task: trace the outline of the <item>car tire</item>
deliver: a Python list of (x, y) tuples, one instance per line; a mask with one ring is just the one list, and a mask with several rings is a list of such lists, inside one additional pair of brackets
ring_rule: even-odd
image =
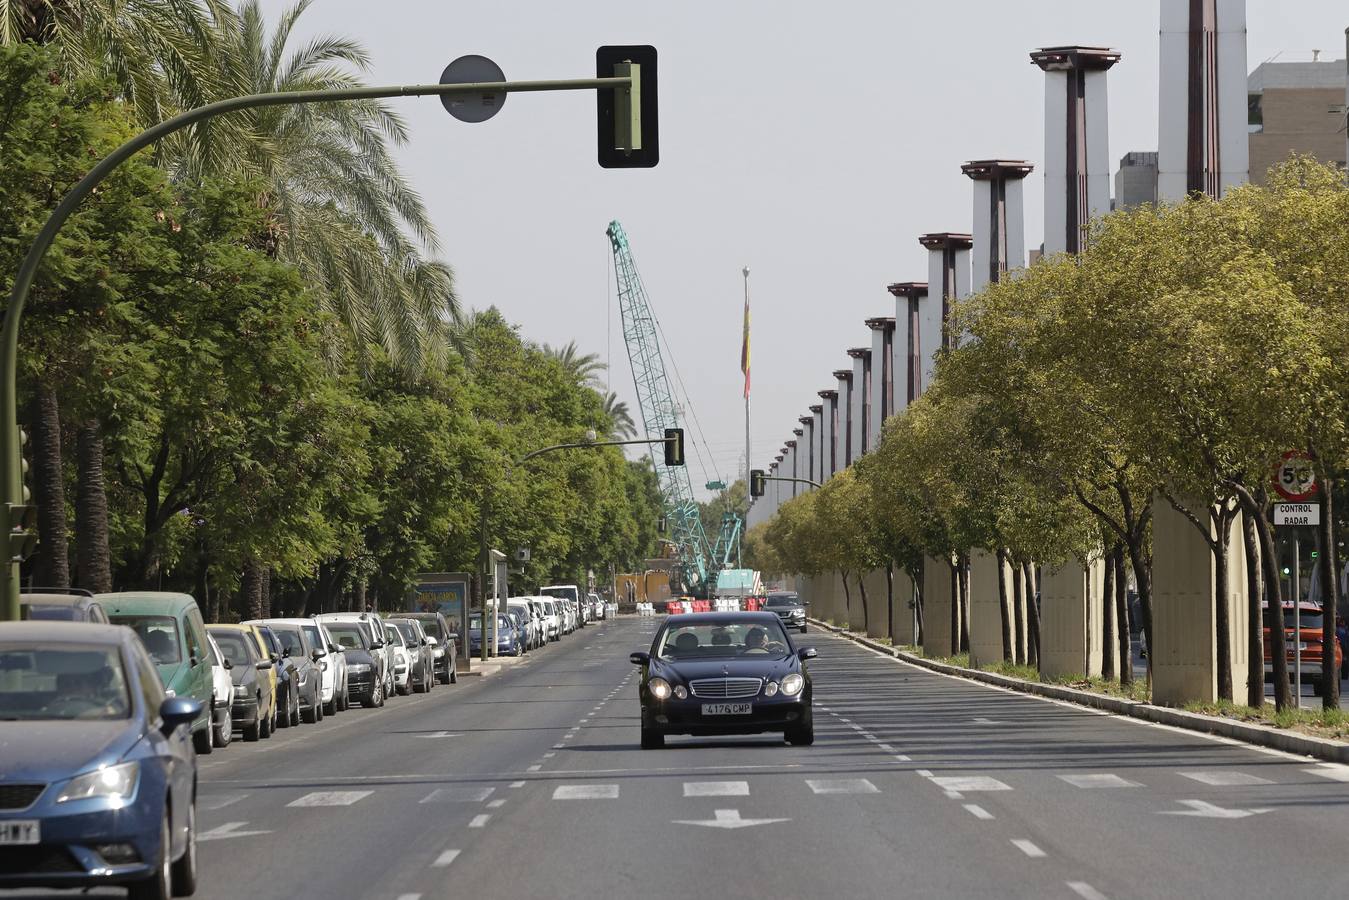
[(262, 739), (267, 739), (271, 737), (273, 726), (272, 721), (272, 717), (269, 716), (261, 720), (259, 727), (259, 734)]
[(232, 738), (233, 723), (232, 722), (232, 711), (227, 709), (225, 713), (224, 721), (220, 725), (213, 728), (213, 742), (215, 747), (220, 748), (224, 748), (228, 746)]
[(173, 895), (177, 897), (191, 896), (196, 892), (198, 879), (197, 854), (197, 837), (195, 813), (195, 800), (188, 807), (187, 845), (182, 856), (172, 864), (170, 872), (171, 890)]
[(255, 742), (259, 740), (261, 735), (262, 719), (257, 717), (253, 723), (243, 726), (242, 731), (243, 740), (246, 742)]
[(448, 679), (448, 683), (453, 684), (457, 684), (458, 680), (457, 669), (457, 663), (450, 667)]
[(300, 699), (298, 687), (296, 685), (294, 692), (289, 712), (292, 727), (298, 727), (302, 721), (302, 714), (300, 708)]
[(213, 750), (213, 737), (209, 725), (206, 729), (199, 731), (193, 731), (192, 738), (195, 750), (198, 755), (209, 755)]
[(645, 750), (652, 749), (658, 749), (664, 747), (665, 734), (658, 729), (654, 728), (650, 728), (643, 724), (640, 733), (640, 741), (641, 749)]
[(337, 702), (336, 693), (334, 693), (334, 698), (326, 703), (322, 704), (322, 715), (327, 716), (332, 716), (336, 714), (337, 708)]
[(146, 878), (128, 885), (128, 900), (168, 900), (173, 895), (172, 886), (171, 834), (167, 808), (161, 824), (160, 856), (153, 874)]
[(787, 729), (784, 736), (787, 742), (794, 746), (808, 746), (812, 745), (814, 741), (813, 722), (809, 722), (805, 724), (797, 727)]
[(808, 632), (808, 626), (804, 625), (802, 625), (800, 629), (800, 633), (804, 634)]

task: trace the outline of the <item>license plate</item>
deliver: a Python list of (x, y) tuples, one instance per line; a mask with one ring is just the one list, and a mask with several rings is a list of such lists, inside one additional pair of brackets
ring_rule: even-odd
[(715, 703), (713, 704), (702, 704), (702, 715), (748, 715), (752, 713), (752, 703)]
[(0, 846), (33, 845), (40, 843), (40, 822), (36, 820), (14, 820), (0, 823)]

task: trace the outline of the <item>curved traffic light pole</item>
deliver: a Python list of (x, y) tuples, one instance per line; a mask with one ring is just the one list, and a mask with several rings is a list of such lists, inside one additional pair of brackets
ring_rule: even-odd
[[(66, 194), (36, 236), (15, 277), (0, 334), (0, 465), (4, 467), (0, 484), (0, 499), (8, 515), (9, 509), (22, 503), (22, 481), (17, 414), (16, 371), (20, 320), (39, 267), (60, 229), (81, 203), (112, 171), (139, 151), (172, 134), (198, 122), (237, 111), (259, 107), (391, 98), (407, 96), (442, 96), (458, 94), (567, 91), (632, 88), (632, 76), (580, 79), (366, 87), (335, 90), (278, 92), (234, 97), (189, 110), (158, 124), (133, 137), (98, 163)], [(0, 595), (0, 621), (19, 619), (20, 560), (11, 555)]]

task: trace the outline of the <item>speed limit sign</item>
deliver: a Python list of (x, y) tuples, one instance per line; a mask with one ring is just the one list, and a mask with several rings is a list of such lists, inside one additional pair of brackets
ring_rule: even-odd
[(1311, 458), (1301, 451), (1289, 451), (1283, 455), (1275, 470), (1274, 489), (1285, 499), (1291, 501), (1304, 501), (1312, 499), (1317, 494), (1317, 484)]

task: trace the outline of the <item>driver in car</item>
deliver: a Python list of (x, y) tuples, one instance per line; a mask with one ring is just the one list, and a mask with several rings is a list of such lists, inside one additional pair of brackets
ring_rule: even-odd
[(758, 627), (750, 629), (747, 633), (745, 639), (745, 648), (744, 653), (764, 653), (768, 652), (766, 645), (767, 634), (765, 630)]

